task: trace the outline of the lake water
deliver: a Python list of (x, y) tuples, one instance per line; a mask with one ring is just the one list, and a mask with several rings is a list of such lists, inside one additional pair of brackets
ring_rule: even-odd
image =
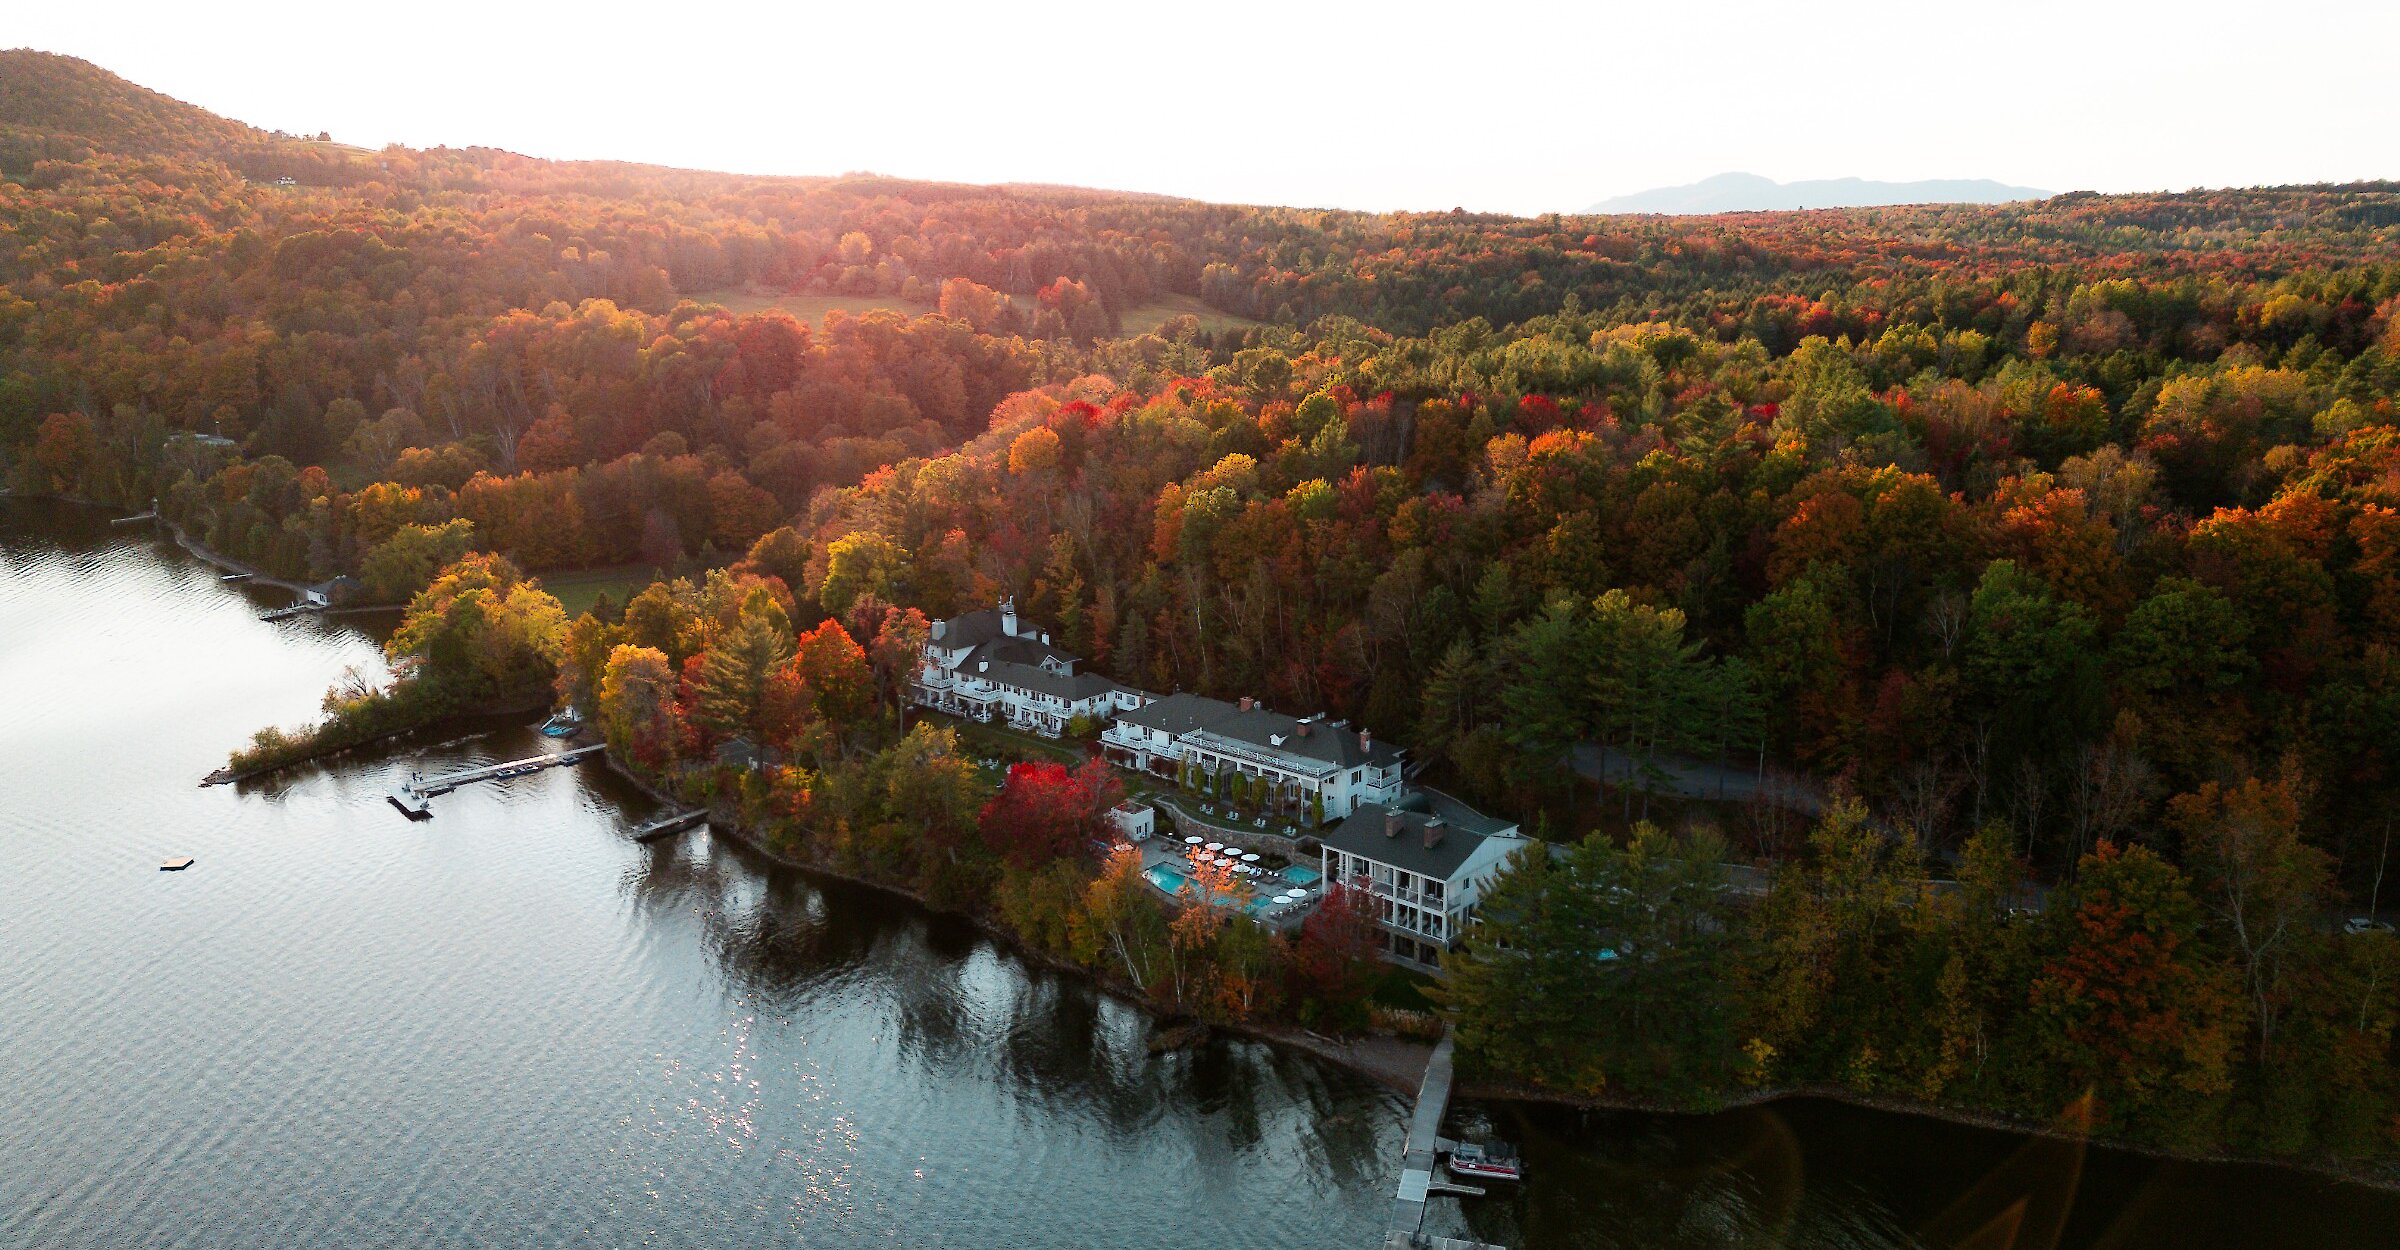
[[(431, 821), (408, 823), (382, 797), (408, 769), (510, 758), (540, 749), (525, 727), (362, 755), (238, 788), (194, 785), (258, 725), (302, 722), (346, 668), (380, 675), (377, 619), (255, 620), (287, 594), (226, 584), (144, 526), (111, 527), (97, 510), (0, 499), (0, 1247), (805, 1245), (811, 1247), (1377, 1247), (1397, 1165), (1405, 1101), (1350, 1073), (1257, 1044), (1226, 1042), (1152, 1058), (1142, 1016), (1077, 981), (1024, 965), (965, 925), (875, 893), (766, 865), (700, 832), (647, 848), (628, 838), (651, 805), (600, 769), (558, 769), (436, 798)], [(1818, 1102), (1709, 1117), (1590, 1115), (1508, 1106), (1468, 1108), (1526, 1146), (1531, 1182), (1486, 1200), (1437, 1204), (1437, 1230), (1524, 1247), (1899, 1247), (1959, 1244), (2011, 1208), (2023, 1214), (1994, 1247), (2388, 1247), (2400, 1244), (2400, 1198), (2274, 1168), (2175, 1165)], [(156, 871), (169, 854), (197, 858), (184, 874)]]

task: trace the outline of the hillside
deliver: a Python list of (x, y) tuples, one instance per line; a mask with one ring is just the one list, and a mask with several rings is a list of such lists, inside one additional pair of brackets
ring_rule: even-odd
[(1982, 179), (1886, 182), (1849, 178), (1781, 183), (1756, 175), (1736, 172), (1717, 175), (1692, 184), (1646, 190), (1601, 201), (1585, 211), (1604, 214), (1633, 213), (1691, 214), (1931, 204), (1992, 204), (2048, 198), (2049, 192)]
[(76, 161), (93, 152), (123, 157), (172, 156), (218, 160), (254, 178), (292, 177), (309, 182), (335, 181), (364, 167), (358, 150), (275, 136), (133, 83), (81, 59), (21, 48), (0, 51), (0, 173), (22, 173), (39, 160)]
[(267, 133), (137, 85), (81, 59), (21, 48), (0, 51), (0, 126), (82, 139), (100, 148), (118, 152), (221, 151), (266, 141)]
[[(2182, 1150), (2387, 1159), (2400, 1155), (2400, 944), (2326, 923), (2382, 900), (2400, 757), (2400, 191), (2385, 183), (1675, 217), (1336, 212), (890, 178), (759, 178), (451, 147), (347, 155), (273, 141), (67, 62), (18, 58), (0, 192), (0, 486), (149, 508), (225, 554), (292, 581), (354, 576), (374, 602), (424, 600), (457, 691), (552, 676), (633, 759), (755, 819), (778, 844), (953, 899), (1000, 897), (1026, 933), (1074, 934), (1091, 865), (984, 846), (971, 801), (934, 827), (895, 770), (948, 763), (883, 746), (921, 623), (1011, 598), (1097, 674), (1341, 720), (1407, 752), (1431, 784), (1583, 851), (1496, 913), (1580, 926), (1509, 945), (1553, 961), (1526, 983), (1453, 999), (1462, 1055), (1536, 1079), (1670, 1095), (1835, 1084), (2042, 1119), (2093, 1092), (2103, 1132)], [(1591, 1030), (1592, 888), (1552, 909), (1539, 892), (1604, 873), (1627, 837), (1775, 871), (1753, 920), (1699, 916), (1685, 933), (1746, 934), (1730, 965), (1655, 986), (1647, 1001), (1706, 1009), (1672, 1045)], [(1780, 808), (1678, 801), (1576, 768), (1606, 751), (1716, 760), (1803, 777), (1840, 801), (1814, 833)], [(518, 574), (582, 582), (593, 608), (569, 625)], [(737, 732), (792, 764), (735, 776), (711, 771)], [(628, 568), (682, 573), (619, 604)], [(259, 175), (302, 156), (329, 161), (287, 187)], [(1286, 806), (1242, 783), (1220, 801)]]

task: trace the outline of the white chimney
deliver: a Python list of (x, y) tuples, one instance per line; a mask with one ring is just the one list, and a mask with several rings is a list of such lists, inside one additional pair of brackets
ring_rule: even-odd
[(1018, 622), (1012, 594), (1002, 598), (999, 605), (1003, 634), (1012, 637), (1017, 635)]

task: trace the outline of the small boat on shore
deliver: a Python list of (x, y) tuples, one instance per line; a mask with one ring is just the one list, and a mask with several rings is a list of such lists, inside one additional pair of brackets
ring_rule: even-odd
[(582, 728), (581, 716), (571, 707), (554, 712), (539, 728), (539, 732), (545, 736), (555, 738), (570, 737)]
[(1484, 1142), (1461, 1142), (1453, 1146), (1447, 1162), (1448, 1169), (1456, 1175), (1487, 1180), (1517, 1181), (1522, 1178), (1522, 1162), (1511, 1145), (1497, 1140)]

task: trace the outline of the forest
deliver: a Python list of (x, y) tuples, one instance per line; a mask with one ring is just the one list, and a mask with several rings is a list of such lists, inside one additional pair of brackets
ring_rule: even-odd
[[(1130, 920), (1071, 829), (1104, 806), (1098, 777), (1010, 775), (987, 815), (958, 784), (958, 744), (894, 714), (912, 630), (1005, 594), (1120, 681), (1342, 716), (1408, 748), (1425, 777), (1569, 850), (1520, 872), (1439, 988), (1471, 1066), (1564, 1090), (1707, 1101), (1743, 1087), (1839, 1087), (2081, 1122), (2179, 1150), (2400, 1157), (2400, 943), (2340, 922), (2386, 903), (2400, 703), (2400, 183), (1693, 218), (1375, 214), (1223, 205), (1065, 188), (733, 176), (456, 149), (367, 151), (251, 131), (62, 57), (0, 52), (0, 472), (11, 489), (147, 506), (226, 554), (482, 633), (489, 602), (525, 632), (442, 652), (430, 624), (394, 644), (455, 703), (554, 679), (640, 768), (736, 796), (798, 845), (951, 900), (984, 899), (1038, 940), (1214, 1013), (1355, 1004), (1351, 932), (1320, 933), (1305, 960)], [(1798, 778), (1823, 811), (1685, 802), (1577, 767), (1600, 751)], [(527, 578), (636, 561), (670, 577), (570, 621)], [(905, 299), (933, 312), (733, 313), (724, 291)], [(763, 783), (715, 767), (731, 738), (770, 745), (790, 764)], [(1714, 888), (1728, 863), (1769, 869), (1774, 885), (1752, 905)], [(1169, 296), (1240, 320), (1128, 321)], [(1175, 952), (1207, 948), (1224, 976), (1190, 989)], [(348, 691), (327, 710), (365, 722), (393, 692)]]

